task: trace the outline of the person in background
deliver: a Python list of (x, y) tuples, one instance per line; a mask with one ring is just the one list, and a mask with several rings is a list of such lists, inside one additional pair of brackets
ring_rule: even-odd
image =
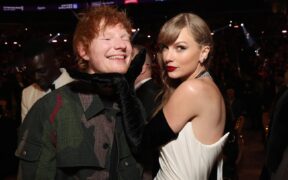
[(229, 131), (229, 137), (226, 144), (224, 148), (224, 154), (223, 173), (224, 177), (229, 179), (238, 179), (237, 165), (241, 159), (242, 152), (244, 139), (243, 134), (243, 127), (247, 114), (245, 103), (239, 96), (237, 90), (234, 85), (231, 84), (226, 87), (224, 99), (226, 100), (226, 123), (225, 127), (226, 131)]
[(3, 180), (11, 178), (12, 179), (15, 175), (17, 171), (18, 161), (16, 157), (14, 156), (13, 152), (14, 152), (17, 145), (17, 129), (18, 125), (16, 121), (10, 116), (10, 113), (8, 107), (8, 100), (5, 98), (0, 97), (0, 139), (2, 144), (3, 144), (1, 149), (0, 150), (0, 158), (2, 166), (0, 173), (0, 179)]
[(147, 157), (153, 148), (160, 148), (160, 156), (159, 158), (160, 168), (155, 178), (161, 180), (189, 179), (198, 180), (204, 180), (209, 178), (213, 165), (217, 163), (217, 179), (223, 179), (222, 172), (222, 152), (229, 133), (224, 134), (225, 121), (226, 117), (224, 98), (208, 72), (209, 56), (213, 47), (213, 42), (210, 30), (208, 26), (203, 19), (196, 15), (191, 13), (181, 13), (166, 22), (162, 27), (158, 36), (159, 52), (159, 62), (162, 69), (162, 78), (164, 86), (162, 90), (162, 101), (151, 120), (146, 124), (139, 118), (137, 122), (132, 118), (126, 118), (124, 122), (124, 126), (130, 143), (134, 146), (134, 154)]
[(268, 170), (271, 180), (286, 179), (288, 175), (288, 143), (287, 139), (288, 119), (287, 121), (288, 115), (287, 109), (288, 107), (288, 87), (286, 89), (279, 98), (276, 103), (271, 116), (271, 124), (270, 131), (268, 135), (266, 149), (267, 149), (266, 162), (266, 166)]
[[(158, 95), (161, 89), (160, 82), (157, 81), (154, 77), (155, 72), (156, 68), (153, 69), (153, 66), (157, 66), (156, 65), (155, 61), (153, 64), (151, 56), (148, 49), (143, 46), (139, 44), (134, 44), (133, 47), (133, 53), (134, 57), (136, 55), (140, 52), (144, 50), (147, 51), (146, 54), (144, 63), (139, 74), (136, 78), (134, 82), (134, 86), (136, 94), (136, 95), (142, 103), (145, 110), (146, 116), (148, 117), (147, 121), (152, 115), (152, 113), (156, 110), (157, 104), (158, 106), (160, 102), (160, 98), (156, 95)], [(145, 168), (145, 172), (144, 176), (146, 176), (150, 178), (154, 177), (159, 169), (159, 165), (158, 160), (159, 155), (158, 150), (156, 150), (152, 153), (151, 158), (144, 158), (142, 162), (142, 164)]]
[(61, 87), (73, 81), (73, 80), (67, 72), (65, 68), (61, 68), (61, 64), (58, 59), (56, 52), (53, 46), (49, 44), (47, 40), (39, 38), (40, 39), (35, 39), (31, 40), (24, 45), (23, 50), (23, 63), (25, 66), (29, 77), (33, 83), (27, 87), (23, 89), (22, 93), (21, 104), (21, 116), (22, 122), (26, 116), (26, 115), (35, 102), (42, 97), (53, 90)]
[(264, 180), (279, 180), (286, 179), (288, 175), (288, 142), (287, 138), (288, 134), (288, 114), (287, 110), (288, 106), (288, 70), (284, 74), (284, 81), (281, 89), (275, 97), (273, 105), (270, 113), (270, 120), (268, 128), (268, 134), (266, 142), (266, 152), (265, 163), (261, 173), (259, 179)]
[[(151, 62), (153, 61), (149, 52), (147, 52), (145, 58), (145, 60), (140, 73), (135, 80), (134, 85), (136, 92), (137, 97), (138, 97), (143, 104), (144, 107), (146, 111), (148, 117), (151, 116), (157, 105), (157, 95), (160, 91), (160, 85), (156, 80), (152, 78), (153, 76), (153, 72), (154, 74), (152, 66), (156, 63)], [(148, 50), (145, 47), (138, 44), (134, 44), (133, 47), (133, 53), (134, 55), (138, 54), (140, 50), (144, 49)]]
[(16, 154), (20, 161), (20, 177), (25, 180), (41, 179), (59, 179), (64, 180), (68, 179), (113, 180), (142, 180), (142, 168), (137, 162), (130, 150), (121, 122), (126, 109), (119, 102), (127, 91), (125, 87), (128, 83), (125, 79), (124, 75), (127, 71), (131, 62), (132, 48), (130, 40), (132, 27), (131, 23), (125, 13), (110, 6), (100, 6), (90, 8), (80, 14), (73, 38), (73, 46), (79, 64), (80, 72), (71, 73), (71, 77), (78, 77), (73, 82), (53, 91), (36, 102), (27, 115), (20, 129), (20, 137)]

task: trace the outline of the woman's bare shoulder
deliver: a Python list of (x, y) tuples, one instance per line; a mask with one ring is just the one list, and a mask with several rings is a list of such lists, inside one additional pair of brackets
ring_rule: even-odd
[(196, 95), (200, 95), (207, 92), (211, 87), (212, 86), (208, 83), (202, 80), (194, 79), (190, 79), (192, 80), (187, 80), (182, 83), (178, 88), (176, 88), (175, 92), (178, 92), (179, 94), (188, 95), (192, 95), (190, 96)]

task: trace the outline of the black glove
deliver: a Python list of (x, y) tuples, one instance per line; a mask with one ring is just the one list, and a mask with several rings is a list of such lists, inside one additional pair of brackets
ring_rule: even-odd
[[(136, 124), (136, 125), (130, 122), (125, 126), (132, 126), (128, 128), (131, 129), (138, 130), (139, 132), (127, 135), (137, 135), (139, 136), (133, 138), (137, 152), (137, 154), (144, 154), (144, 156), (152, 152), (152, 150), (157, 148), (167, 143), (172, 140), (177, 138), (178, 134), (179, 133), (174, 133), (172, 129), (170, 127), (163, 113), (163, 110), (160, 110), (149, 122), (149, 123), (144, 126), (140, 126), (140, 123)], [(134, 126), (138, 125), (138, 127)], [(131, 136), (130, 139), (132, 139)]]
[[(115, 88), (117, 94), (118, 94), (119, 98), (118, 98), (122, 113), (123, 117), (123, 121), (124, 131), (125, 131), (130, 145), (134, 147), (138, 146), (141, 141), (143, 133), (143, 129), (145, 124), (146, 118), (145, 111), (142, 104), (135, 94), (134, 87), (134, 82), (132, 84), (127, 81), (124, 75), (117, 73), (93, 74), (89, 74), (77, 71), (72, 71), (74, 72), (69, 73), (73, 78), (77, 79), (99, 86), (99, 85), (112, 86)], [(130, 69), (130, 73), (136, 72), (136, 69), (132, 68), (134, 70)], [(139, 61), (137, 58), (137, 64)]]
[(129, 83), (130, 84), (134, 84), (134, 82), (139, 74), (141, 73), (143, 64), (144, 64), (146, 56), (146, 50), (144, 48), (139, 51), (139, 52), (134, 58), (131, 63), (129, 68), (126, 74), (125, 75), (126, 78)]
[[(119, 101), (121, 109), (123, 116), (123, 125), (128, 141), (132, 148), (132, 151), (135, 152), (139, 143), (141, 141), (143, 133), (143, 129), (145, 125), (146, 119), (146, 115), (145, 110), (141, 102), (136, 96), (134, 88), (134, 84), (135, 83), (131, 84), (123, 77), (115, 79), (117, 90), (118, 95), (119, 93)], [(133, 88), (130, 87), (133, 86)]]
[[(88, 82), (88, 83), (97, 84), (105, 84), (109, 85), (109, 84), (113, 85), (114, 84), (118, 82), (116, 81), (122, 81), (119, 79), (121, 79), (123, 75), (116, 73), (90, 74), (83, 72), (82, 72), (75, 70), (69, 70), (69, 73), (72, 78)], [(132, 85), (139, 74), (141, 73), (143, 64), (144, 64), (146, 56), (146, 51), (145, 49), (141, 49), (137, 55), (136, 55), (132, 61), (130, 66), (126, 74), (125, 73), (125, 77), (128, 82), (128, 83)]]
[(95, 84), (102, 84), (113, 85), (115, 83), (116, 79), (124, 75), (122, 75), (118, 73), (114, 73), (96, 74), (98, 73), (93, 74), (89, 74), (87, 73), (74, 70), (70, 70), (69, 73), (69, 74), (72, 78), (76, 79), (90, 83)]

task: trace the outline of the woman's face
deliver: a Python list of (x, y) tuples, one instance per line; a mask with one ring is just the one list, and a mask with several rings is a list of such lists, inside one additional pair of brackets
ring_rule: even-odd
[(162, 54), (163, 60), (168, 76), (173, 79), (186, 79), (190, 77), (195, 71), (199, 63), (201, 56), (203, 56), (203, 49), (194, 39), (192, 35), (185, 26), (181, 31), (178, 37), (174, 43), (170, 45), (163, 48)]
[(132, 48), (130, 40), (130, 34), (126, 30), (121, 24), (118, 24), (114, 26), (108, 26), (104, 29), (100, 30), (99, 35), (93, 39), (91, 43), (87, 52), (85, 51), (82, 57), (89, 62), (87, 63), (89, 64), (88, 73), (92, 74), (95, 73), (119, 73), (123, 74), (127, 71), (131, 61)]

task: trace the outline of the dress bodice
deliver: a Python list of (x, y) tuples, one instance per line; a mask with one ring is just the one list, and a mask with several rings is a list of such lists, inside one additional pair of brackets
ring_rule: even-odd
[(214, 144), (206, 145), (202, 143), (195, 137), (192, 126), (192, 122), (188, 122), (180, 132), (178, 138), (172, 141), (161, 147), (160, 152), (159, 162), (161, 167), (155, 179), (160, 180), (203, 180), (208, 179), (212, 168), (214, 164), (218, 161), (217, 174), (218, 180), (222, 179), (222, 156), (221, 156), (224, 144), (228, 137), (229, 132), (223, 136), (216, 142)]

